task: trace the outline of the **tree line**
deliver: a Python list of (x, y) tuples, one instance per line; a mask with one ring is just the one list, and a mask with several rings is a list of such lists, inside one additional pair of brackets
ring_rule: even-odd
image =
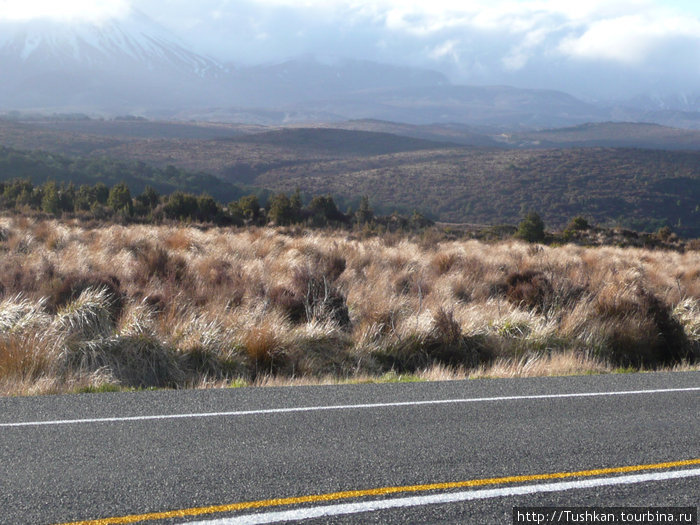
[(342, 212), (331, 195), (320, 195), (304, 198), (298, 189), (291, 195), (281, 192), (266, 198), (253, 194), (234, 200), (223, 206), (207, 193), (196, 194), (177, 190), (169, 194), (161, 194), (148, 184), (139, 195), (133, 196), (129, 186), (123, 181), (110, 187), (102, 182), (78, 185), (50, 180), (40, 185), (35, 185), (28, 179), (14, 179), (9, 181), (0, 181), (0, 210), (41, 212), (53, 216), (69, 215), (106, 220), (138, 221), (159, 222), (168, 220), (175, 221), (211, 223), (218, 225), (276, 225), (280, 226), (303, 225), (313, 227), (348, 227), (355, 226), (395, 230), (419, 229), (432, 225), (432, 221), (415, 211), (409, 218), (395, 213), (388, 216), (376, 216), (370, 205), (368, 197), (362, 197), (357, 208)]

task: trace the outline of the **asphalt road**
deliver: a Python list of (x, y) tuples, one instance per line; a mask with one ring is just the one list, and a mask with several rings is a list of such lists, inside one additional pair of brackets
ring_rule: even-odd
[[(0, 399), (0, 524), (46, 524), (126, 516), (345, 491), (582, 471), (700, 459), (700, 373), (690, 372), (424, 383), (93, 394)], [(306, 523), (510, 523), (514, 505), (699, 505), (700, 478), (697, 474), (686, 477), (516, 495), (466, 501), (413, 506), (311, 519)], [(330, 505), (458, 493), (580, 480), (576, 476), (565, 479), (509, 480), (478, 487), (429, 490), (282, 506), (154, 520), (147, 523), (186, 523)], [(585, 476), (592, 480), (700, 469), (698, 464)], [(601, 394), (612, 392), (619, 394), (572, 396), (568, 394)]]

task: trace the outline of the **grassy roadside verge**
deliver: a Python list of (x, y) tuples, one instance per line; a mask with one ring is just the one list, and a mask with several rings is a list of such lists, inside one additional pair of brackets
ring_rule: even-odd
[(700, 253), (630, 248), (531, 245), (519, 242), (439, 241), (390, 235), (361, 238), (345, 232), (260, 228), (203, 228), (183, 226), (107, 225), (89, 228), (70, 222), (7, 218), (0, 221), (0, 396), (141, 388), (203, 388), (220, 386), (449, 379), (599, 373), (644, 369), (697, 369), (700, 352)]

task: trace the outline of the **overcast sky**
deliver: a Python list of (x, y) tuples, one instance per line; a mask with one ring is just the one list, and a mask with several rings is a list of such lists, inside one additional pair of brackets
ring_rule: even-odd
[(196, 47), (215, 58), (241, 63), (273, 62), (302, 55), (314, 55), (326, 60), (347, 57), (433, 68), (447, 73), (454, 82), (478, 84), (503, 83), (525, 87), (550, 87), (589, 97), (621, 96), (642, 91), (700, 91), (700, 2), (696, 0), (586, 0), (582, 3), (565, 0), (157, 0), (0, 0), (0, 18), (27, 18), (39, 16), (100, 18), (106, 16), (125, 16), (133, 6)]

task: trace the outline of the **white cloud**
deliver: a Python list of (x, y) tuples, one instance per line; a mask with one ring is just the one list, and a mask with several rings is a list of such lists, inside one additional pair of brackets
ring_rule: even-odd
[(459, 62), (460, 58), (459, 52), (457, 50), (458, 40), (449, 40), (445, 42), (438, 45), (429, 51), (429, 56), (434, 59), (443, 59), (448, 58), (455, 62)]
[(124, 0), (0, 0), (0, 20), (28, 20), (38, 18), (47, 18), (63, 20), (71, 20), (75, 19), (86, 20), (99, 20), (107, 18), (124, 16), (129, 10), (130, 1)]
[(97, 19), (126, 13), (129, 3), (194, 45), (195, 49), (227, 61), (243, 64), (277, 61), (305, 54), (365, 59), (438, 69), (452, 76), (453, 81), (471, 83), (508, 83), (531, 87), (549, 86), (567, 90), (585, 84), (594, 87), (605, 85), (604, 75), (615, 90), (624, 84), (637, 88), (634, 79), (657, 79), (668, 84), (681, 80), (700, 86), (697, 64), (700, 59), (700, 3), (696, 0), (674, 0), (673, 7), (663, 0), (587, 0), (583, 2), (554, 0), (104, 0), (0, 0), (0, 18), (24, 19), (38, 17)]
[(653, 18), (647, 15), (631, 15), (597, 21), (593, 23), (579, 36), (571, 36), (562, 41), (559, 48), (563, 53), (576, 57), (592, 60), (602, 59), (627, 64), (639, 64), (644, 62), (654, 50), (668, 41), (676, 39), (690, 39), (696, 46), (700, 45), (700, 21), (696, 19), (675, 17)]

